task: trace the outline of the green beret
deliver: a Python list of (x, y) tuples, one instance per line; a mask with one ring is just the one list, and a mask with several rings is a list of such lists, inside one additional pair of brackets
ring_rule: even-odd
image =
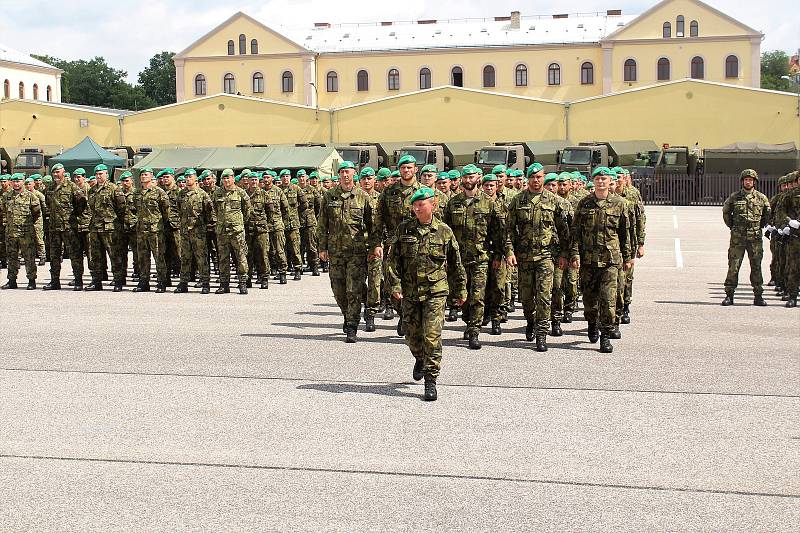
[(536, 162), (532, 164), (526, 169), (526, 177), (530, 177), (533, 174), (543, 170), (543, 166), (540, 163)]
[(57, 163), (51, 167), (51, 172), (58, 170), (63, 170), (64, 168), (63, 164), (59, 163)]
[(241, 181), (242, 177), (242, 175), (240, 174), (234, 176), (234, 181), (235, 183), (239, 183)]
[(476, 166), (473, 164), (468, 164), (463, 167), (462, 171), (462, 175), (467, 175), (476, 174), (480, 173), (480, 169)]
[(351, 161), (345, 160), (340, 163), (337, 169), (337, 172), (348, 169), (355, 169), (355, 164)]
[(204, 169), (198, 177), (198, 179), (204, 179), (211, 174), (211, 171), (207, 169), (205, 171)]
[(311, 179), (318, 178), (319, 176), (318, 172), (315, 170), (309, 173), (309, 179)]
[(291, 171), (287, 169), (282, 169), (279, 174), (280, 177), (287, 175), (291, 176)]
[(604, 176), (610, 176), (614, 173), (607, 167), (600, 166), (602, 167), (597, 167), (592, 173), (592, 177), (599, 176), (597, 175)]
[(25, 179), (25, 175), (22, 173), (15, 173), (11, 175), (9, 179), (12, 181), (22, 181)]
[(557, 177), (557, 181), (560, 182), (567, 182), (572, 180), (573, 176), (571, 173), (567, 172), (561, 172)]
[(268, 170), (267, 172), (270, 176), (274, 178), (278, 177), (278, 175), (276, 171), (272, 170)]
[(221, 174), (221, 177), (232, 176), (234, 175), (233, 169), (227, 168), (223, 170)]
[(485, 175), (482, 179), (482, 183), (484, 183), (492, 181), (499, 181), (499, 179), (494, 173), (490, 173)]
[(181, 183), (186, 181), (186, 179), (184, 175), (180, 175), (177, 179), (177, 182)]
[(91, 182), (92, 181), (96, 181), (97, 179), (95, 175), (93, 174), (87, 176), (87, 181)]
[(332, 181), (338, 184), (339, 180), (338, 174), (332, 177)]
[(450, 177), (448, 172), (439, 172), (436, 181), (445, 181), (445, 180), (449, 181)]
[(29, 178), (33, 181), (38, 180), (42, 178), (41, 174), (37, 173), (30, 175)]
[(592, 181), (588, 181), (588, 183), (586, 185), (587, 189), (593, 189), (594, 187), (594, 183)]
[(165, 170), (161, 169), (156, 175), (156, 177), (157, 179), (162, 177), (165, 173)]
[(245, 168), (245, 170), (244, 168), (240, 174), (240, 177), (249, 177), (252, 173), (253, 172), (249, 169)]
[(9, 175), (5, 174), (0, 174), (0, 181), (8, 181), (9, 177)]
[(431, 172), (436, 173), (437, 171), (436, 165), (430, 164), (426, 164), (421, 168), (420, 173)]
[(72, 175), (68, 172), (65, 172), (65, 177), (69, 178)]
[(122, 181), (129, 178), (132, 178), (132, 173), (129, 171), (124, 171), (119, 177), (119, 181)]
[(378, 170), (377, 175), (380, 179), (381, 178), (389, 177), (390, 176), (392, 172), (389, 168), (383, 167), (382, 167)]
[(398, 167), (404, 164), (416, 164), (416, 159), (413, 155), (407, 154), (405, 154), (398, 160), (397, 165)]
[(353, 176), (353, 182), (358, 183), (360, 181), (360, 177), (358, 173), (355, 173)]
[(461, 173), (458, 169), (453, 169), (448, 172), (448, 173), (451, 180), (460, 178), (462, 174)]
[(299, 183), (298, 182), (297, 178), (292, 178), (290, 181), (290, 183), (295, 184), (295, 185)]
[(104, 163), (103, 165), (102, 163), (95, 166), (93, 172), (96, 173), (102, 171), (106, 171), (109, 169), (108, 168)]
[(427, 187), (423, 187), (419, 189), (411, 196), (410, 203), (414, 204), (413, 203), (419, 200), (424, 200), (429, 199), (435, 197), (435, 191), (432, 189)]
[(197, 174), (195, 169), (191, 168), (187, 168), (184, 172), (183, 174), (184, 176), (195, 175)]
[(31, 177), (27, 177), (24, 181), (24, 183), (33, 183), (34, 181), (35, 180)]
[(175, 172), (173, 168), (168, 168), (170, 167), (163, 169), (163, 171), (162, 171), (164, 175), (173, 175), (174, 177)]
[(391, 172), (390, 177), (400, 177), (400, 172), (399, 170), (395, 170)]
[(551, 172), (552, 173), (547, 173), (544, 178), (544, 184), (546, 184), (557, 180), (558, 178), (558, 174)]
[(372, 167), (366, 166), (361, 170), (360, 175), (362, 177), (370, 176), (374, 176), (376, 175), (375, 171)]
[(43, 177), (43, 181), (46, 183), (52, 183), (53, 179), (50, 175), (46, 175)]
[(307, 172), (303, 169), (299, 169), (296, 174), (296, 177), (307, 176)]
[(740, 175), (740, 179), (749, 178), (758, 179), (758, 175), (756, 171), (752, 169), (746, 169), (742, 171)]
[(505, 165), (499, 164), (493, 167), (491, 172), (494, 174), (505, 173), (507, 172), (507, 169)]

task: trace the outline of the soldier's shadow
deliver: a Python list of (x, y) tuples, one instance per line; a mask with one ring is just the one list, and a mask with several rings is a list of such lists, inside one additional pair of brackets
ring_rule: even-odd
[(422, 394), (414, 394), (404, 389), (409, 389), (409, 384), (403, 383), (369, 384), (343, 383), (314, 383), (296, 386), (297, 390), (312, 390), (337, 394), (349, 393), (362, 394), (372, 394), (393, 397), (403, 397), (417, 399), (422, 399)]

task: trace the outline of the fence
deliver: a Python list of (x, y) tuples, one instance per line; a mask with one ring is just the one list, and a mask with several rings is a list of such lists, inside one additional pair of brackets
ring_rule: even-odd
[[(708, 175), (688, 176), (684, 174), (667, 174), (655, 176), (643, 176), (634, 179), (634, 183), (641, 192), (644, 202), (649, 205), (716, 206), (721, 206), (730, 195), (741, 188), (740, 175)], [(778, 176), (764, 176), (757, 182), (757, 189), (769, 198), (776, 194)]]

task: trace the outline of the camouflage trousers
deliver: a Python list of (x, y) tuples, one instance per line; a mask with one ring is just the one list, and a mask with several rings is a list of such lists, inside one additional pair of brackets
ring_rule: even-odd
[(556, 261), (554, 261), (551, 304), (551, 311), (550, 318), (552, 322), (560, 321), (563, 315), (565, 304), (565, 291), (564, 289), (567, 278), (567, 271), (559, 269)]
[(279, 273), (286, 273), (288, 266), (286, 255), (286, 233), (282, 230), (278, 230), (269, 232), (270, 248), (269, 252), (270, 258), (270, 264), (276, 268)]
[(156, 267), (156, 278), (159, 283), (166, 283), (169, 277), (169, 273), (164, 253), (165, 252), (164, 235), (160, 232), (138, 232), (136, 241), (140, 281), (141, 284), (149, 284), (151, 277), (151, 255), (155, 261)]
[(238, 283), (242, 284), (246, 281), (248, 272), (247, 261), (247, 247), (244, 231), (232, 234), (218, 233), (217, 237), (219, 258), (220, 262), (219, 267), (220, 274), (219, 279), (221, 283), (229, 283), (231, 274), (231, 264), (230, 259), (231, 253), (233, 253), (237, 270)]
[(365, 307), (368, 314), (375, 315), (380, 305), (381, 297), (381, 286), (383, 279), (383, 263), (382, 259), (376, 257), (368, 261), (367, 278), (367, 285), (365, 297)]
[(724, 284), (726, 294), (733, 294), (737, 288), (739, 271), (746, 251), (750, 265), (750, 281), (755, 295), (761, 295), (763, 292), (763, 280), (761, 266), (763, 255), (763, 242), (759, 233), (758, 239), (751, 239), (732, 233), (728, 251), (728, 269), (726, 278)]
[(785, 246), (786, 265), (785, 272), (785, 287), (790, 296), (797, 297), (800, 284), (800, 236), (791, 236)]
[(123, 264), (122, 257), (122, 251), (119, 245), (120, 239), (119, 232), (113, 231), (102, 232), (92, 231), (89, 234), (90, 257), (89, 266), (93, 282), (100, 283), (106, 271), (106, 254), (110, 260), (114, 284), (122, 284), (125, 278), (125, 274), (122, 269)]
[[(65, 257), (73, 257), (72, 248), (76, 246), (76, 240), (78, 237), (75, 230), (69, 229), (64, 231), (51, 231), (49, 235), (50, 271), (52, 281), (59, 281), (62, 263)], [(80, 259), (80, 268), (75, 263), (74, 258), (72, 263), (73, 274), (80, 272), (82, 277), (83, 256)], [(75, 279), (81, 279), (76, 276)]]
[(444, 311), (446, 295), (430, 296), (422, 301), (416, 301), (405, 298), (401, 300), (401, 305), (406, 343), (415, 359), (423, 361), (423, 372), (426, 379), (436, 380), (440, 373), (442, 354), (442, 346), (441, 335), (444, 318)]
[(519, 267), (508, 267), (508, 272), (506, 277), (505, 290), (505, 299), (504, 304), (506, 309), (509, 309), (511, 305), (512, 296), (519, 293)]
[(294, 270), (301, 270), (302, 258), (300, 252), (300, 235), (298, 229), (292, 229), (290, 230), (285, 230), (285, 251), (288, 264), (291, 265)]
[(623, 305), (629, 305), (632, 300), (632, 296), (633, 292), (632, 288), (634, 277), (634, 268), (633, 264), (630, 269), (625, 273), (625, 285), (623, 295)]
[(356, 328), (360, 321), (362, 299), (366, 289), (367, 263), (366, 253), (358, 255), (342, 255), (331, 252), (330, 257), (329, 278), (334, 297), (343, 315), (346, 327)]
[(319, 268), (318, 245), (318, 239), (316, 229), (316, 227), (304, 227), (300, 229), (301, 243), (301, 247), (304, 252), (307, 265), (312, 268), (314, 267)]
[(536, 334), (547, 334), (550, 326), (551, 305), (554, 269), (553, 260), (549, 257), (538, 260), (522, 262), (518, 264), (519, 299), (522, 304), (525, 318), (530, 323), (534, 323)]
[(466, 325), (466, 331), (471, 334), (478, 334), (481, 328), (481, 324), (484, 316), (486, 291), (488, 278), (489, 263), (484, 261), (464, 265), (466, 274), (467, 298), (462, 308), (463, 319)]
[(43, 259), (46, 257), (45, 241), (44, 236), (44, 223), (41, 216), (34, 222), (35, 236), (35, 241), (37, 254), (36, 254), (38, 258)]
[(20, 262), (19, 258), (21, 254), (25, 261), (26, 276), (29, 281), (35, 281), (37, 276), (35, 231), (31, 227), (29, 231), (25, 232), (21, 237), (16, 237), (6, 234), (7, 268), (8, 280), (16, 280), (19, 270)]
[(201, 230), (188, 232), (181, 235), (181, 264), (180, 283), (188, 283), (192, 277), (193, 265), (196, 265), (199, 281), (206, 284), (210, 283), (210, 270), (209, 266), (205, 231)]
[(624, 304), (624, 300), (627, 283), (627, 278), (628, 272), (625, 272), (623, 268), (618, 269), (615, 305), (615, 317), (614, 322), (615, 326), (619, 326)]
[(164, 232), (164, 256), (170, 273), (179, 273), (181, 266), (181, 259), (180, 255), (181, 247), (181, 233), (176, 229), (166, 228)]
[(0, 220), (0, 261), (6, 261), (7, 257), (5, 237), (5, 222), (2, 220)]
[(503, 313), (506, 309), (506, 290), (509, 267), (503, 258), (499, 269), (490, 268), (488, 274), (485, 303), (485, 312), (491, 320), (498, 321), (502, 319)]
[(206, 229), (206, 245), (207, 251), (208, 261), (210, 265), (216, 265), (218, 269), (219, 264), (217, 250), (217, 238), (215, 229)]
[(70, 257), (73, 274), (75, 280), (82, 280), (84, 272), (84, 256), (90, 256), (89, 252), (90, 248), (89, 241), (89, 233), (86, 231), (75, 231), (70, 252)]
[(268, 232), (264, 231), (261, 232), (251, 231), (248, 235), (247, 239), (249, 275), (252, 276), (255, 271), (259, 279), (264, 277), (268, 278), (270, 273), (269, 268), (270, 236)]
[(593, 265), (582, 264), (580, 268), (580, 285), (582, 290), (584, 303), (584, 315), (588, 323), (597, 324), (600, 331), (607, 334), (613, 331), (616, 319), (616, 303), (618, 274), (621, 268), (615, 265), (600, 267)]
[(782, 257), (781, 257), (784, 247), (777, 237), (773, 234), (770, 239), (769, 246), (771, 254), (771, 259), (769, 267), (770, 269), (770, 276), (777, 286), (783, 286), (783, 273), (781, 268), (783, 265)]
[(578, 286), (579, 276), (579, 271), (570, 267), (564, 271), (562, 278), (562, 287), (564, 298), (564, 311), (574, 312), (577, 306), (577, 301), (579, 294)]
[(128, 254), (129, 248), (132, 252), (133, 274), (139, 274), (138, 261), (138, 254), (136, 241), (137, 235), (136, 231), (123, 230), (120, 235), (120, 248), (122, 252), (123, 265), (122, 269), (126, 276), (127, 274), (128, 270), (129, 256)]

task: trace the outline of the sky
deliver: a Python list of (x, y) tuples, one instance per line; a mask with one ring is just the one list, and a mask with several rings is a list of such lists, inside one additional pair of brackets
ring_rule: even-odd
[[(380, 2), (361, 0), (312, 1), (308, 0), (241, 0), (237, 2), (214, 0), (117, 0), (113, 5), (105, 0), (71, 0), (67, 2), (36, 0), (2, 0), (0, 15), (0, 42), (27, 53), (48, 55), (71, 60), (103, 56), (112, 67), (127, 71), (129, 82), (135, 82), (139, 72), (147, 66), (151, 57), (161, 51), (180, 51), (236, 12), (242, 11), (277, 30), (282, 26), (305, 28), (316, 22), (342, 23), (431, 19), (507, 16), (513, 10), (521, 11), (522, 16), (564, 13), (604, 12), (608, 9), (622, 9), (623, 14), (639, 14), (655, 4), (657, 0), (573, 0), (566, 9), (563, 1), (541, 0), (534, 3), (517, 0), (494, 0), (490, 2), (475, 0), (404, 0), (400, 2)], [(707, 3), (765, 34), (762, 51), (779, 49), (793, 55), (800, 46), (800, 11), (795, 0), (763, 0), (756, 2), (724, 0), (711, 0)]]

